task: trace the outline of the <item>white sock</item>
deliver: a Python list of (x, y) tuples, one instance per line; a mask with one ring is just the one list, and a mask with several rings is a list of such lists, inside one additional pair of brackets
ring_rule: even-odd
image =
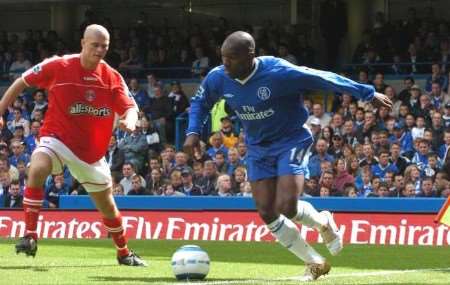
[(272, 234), (277, 238), (278, 242), (306, 263), (316, 263), (323, 264), (326, 260), (317, 252), (301, 237), (300, 232), (295, 224), (290, 220), (282, 215), (280, 215), (277, 220), (267, 225)]
[(327, 216), (322, 215), (308, 202), (301, 200), (298, 201), (297, 210), (297, 214), (292, 220), (298, 223), (300, 223), (309, 227), (314, 228), (319, 231), (322, 227), (327, 225), (328, 221), (326, 217)]

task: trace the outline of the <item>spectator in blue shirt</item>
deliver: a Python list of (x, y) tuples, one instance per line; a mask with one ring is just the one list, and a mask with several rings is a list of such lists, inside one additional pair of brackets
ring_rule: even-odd
[(397, 168), (398, 169), (398, 173), (403, 173), (405, 169), (408, 165), (410, 161), (409, 160), (409, 159), (405, 157), (400, 155), (400, 150), (401, 152), (400, 145), (397, 143), (395, 142), (391, 144), (390, 151), (390, 162), (394, 164)]
[(328, 147), (328, 146), (327, 142), (323, 139), (319, 139), (316, 144), (315, 148), (316, 152), (316, 154), (309, 158), (308, 168), (310, 173), (310, 177), (316, 177), (320, 176), (321, 171), (320, 167), (320, 163), (325, 160), (330, 162), (333, 163), (335, 159), (333, 156), (327, 153)]
[(441, 161), (443, 161), (445, 156), (445, 155), (450, 147), (450, 128), (447, 128), (444, 133), (444, 144), (439, 147), (439, 149), (438, 154)]
[(30, 160), (30, 156), (26, 153), (24, 151), (25, 147), (23, 143), (19, 141), (13, 141), (11, 144), (11, 148), (12, 154), (9, 158), (9, 163), (14, 166), (17, 167), (18, 160), (19, 161), (24, 161), (26, 165)]
[(223, 145), (223, 141), (222, 136), (220, 132), (216, 132), (211, 136), (209, 141), (211, 146), (207, 151), (207, 154), (212, 158), (214, 158), (216, 153), (219, 151), (221, 151), (225, 156), (226, 158), (228, 155), (228, 149)]
[(62, 195), (68, 195), (70, 191), (70, 189), (68, 185), (64, 182), (64, 177), (61, 173), (61, 175), (55, 175), (53, 181), (46, 190), (46, 199), (48, 202), (49, 208), (58, 208), (59, 206), (59, 197)]
[(419, 169), (421, 173), (422, 176), (425, 175), (425, 170), (428, 166), (428, 154), (430, 151), (430, 145), (428, 141), (424, 139), (418, 139), (418, 148), (413, 157), (412, 158), (411, 162), (416, 165)]
[(369, 168), (366, 168), (362, 173), (359, 179), (358, 179), (354, 182), (358, 182), (356, 185), (358, 191), (357, 194), (358, 197), (366, 197), (371, 193), (373, 192), (373, 189), (371, 181), (372, 181), (372, 174)]
[(450, 102), (447, 102), (445, 106), (444, 114), (442, 118), (443, 119), (443, 123), (444, 127), (449, 128), (450, 126)]
[(232, 176), (236, 168), (242, 166), (241, 162), (239, 158), (239, 153), (237, 149), (238, 148), (233, 147), (228, 149), (228, 163), (227, 174), (231, 176)]
[(406, 128), (405, 124), (401, 122), (397, 122), (394, 126), (394, 133), (396, 141), (400, 144), (401, 150), (401, 154), (408, 152), (413, 151), (413, 141), (411, 133), (408, 129), (407, 131)]
[(375, 177), (379, 177), (381, 178), (385, 177), (386, 173), (389, 172), (398, 173), (398, 169), (395, 165), (395, 164), (389, 162), (389, 151), (384, 149), (380, 151), (380, 153), (378, 159), (379, 162), (376, 164), (371, 166), (372, 172)]
[(432, 90), (432, 83), (434, 82), (438, 82), (440, 86), (446, 86), (448, 85), (448, 81), (446, 77), (441, 73), (441, 71), (439, 63), (436, 62), (432, 64), (431, 69), (431, 74), (426, 80), (425, 90), (428, 92), (431, 92)]
[(245, 143), (243, 142), (239, 142), (237, 145), (237, 151), (238, 149), (240, 163), (245, 166), (247, 165), (247, 147)]
[(141, 109), (143, 108), (150, 103), (150, 98), (147, 93), (144, 89), (140, 88), (137, 78), (131, 78), (129, 82), (129, 91), (132, 96), (137, 104), (140, 108)]
[(39, 132), (41, 125), (42, 124), (38, 121), (32, 121), (31, 125), (30, 126), (30, 135), (29, 135), (26, 137), (25, 137), (24, 141), (26, 145), (26, 152), (31, 155), (31, 154), (36, 147), (38, 139)]

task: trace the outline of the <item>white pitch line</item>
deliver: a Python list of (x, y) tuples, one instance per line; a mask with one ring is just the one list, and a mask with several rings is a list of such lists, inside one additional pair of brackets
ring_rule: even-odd
[[(362, 277), (373, 276), (388, 275), (401, 274), (418, 272), (437, 271), (449, 271), (450, 267), (446, 268), (441, 268), (417, 269), (395, 270), (391, 270), (377, 271), (369, 272), (351, 273), (333, 274), (326, 277), (324, 278), (328, 279), (346, 277)], [(283, 279), (284, 280), (297, 280), (301, 279), (302, 276), (294, 276), (296, 277), (291, 277)]]
[[(293, 276), (293, 277), (273, 279), (249, 279), (222, 281), (209, 281), (177, 282), (175, 283), (171, 282), (157, 283), (163, 285), (173, 285), (171, 284), (185, 285), (189, 284), (190, 285), (196, 284), (201, 285), (221, 285), (244, 284), (268, 284), (281, 283), (287, 281), (301, 281), (302, 276)], [(335, 278), (352, 277), (360, 277), (377, 276), (381, 276), (410, 273), (420, 272), (437, 271), (450, 271), (450, 267), (445, 268), (428, 268), (418, 269), (396, 270), (373, 271), (371, 272), (349, 273), (335, 274), (328, 275), (325, 277), (318, 279), (321, 280), (331, 280)]]

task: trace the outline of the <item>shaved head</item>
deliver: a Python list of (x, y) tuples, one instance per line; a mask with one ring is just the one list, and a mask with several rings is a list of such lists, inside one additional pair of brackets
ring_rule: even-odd
[(92, 24), (92, 25), (87, 26), (84, 32), (83, 37), (84, 38), (96, 37), (99, 36), (109, 39), (109, 33), (106, 28), (100, 25), (96, 24)]
[(222, 49), (228, 49), (234, 52), (238, 52), (253, 53), (255, 52), (255, 42), (253, 38), (249, 33), (242, 31), (236, 31), (229, 35), (225, 40), (222, 46)]
[(241, 31), (236, 31), (231, 34), (227, 37), (223, 43), (221, 48), (222, 60), (225, 71), (231, 78), (236, 79), (243, 79), (247, 77), (252, 71), (254, 67), (255, 47), (255, 42), (253, 38), (249, 33)]
[(85, 29), (81, 43), (82, 49), (80, 54), (81, 62), (82, 66), (87, 69), (95, 69), (102, 59), (105, 57), (109, 47), (110, 35), (106, 28), (100, 25), (94, 24), (89, 26)]

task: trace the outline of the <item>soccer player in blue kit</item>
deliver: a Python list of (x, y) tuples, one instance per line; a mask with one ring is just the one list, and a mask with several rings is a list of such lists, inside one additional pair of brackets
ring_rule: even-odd
[(303, 280), (308, 281), (315, 280), (319, 277), (328, 273), (331, 268), (327, 261), (302, 238), (295, 223), (300, 223), (318, 230), (332, 256), (338, 254), (343, 248), (342, 236), (330, 212), (326, 211), (318, 213), (310, 203), (298, 200), (299, 194), (303, 192), (304, 177), (309, 174), (307, 169), (309, 149), (313, 142), (311, 133), (304, 124), (308, 116), (307, 111), (302, 103), (300, 95), (304, 90), (324, 90), (350, 94), (359, 99), (367, 101), (374, 100), (378, 103), (390, 108), (393, 104), (386, 95), (376, 92), (372, 86), (357, 83), (334, 73), (297, 66), (279, 58), (267, 56), (255, 58), (255, 42), (251, 35), (245, 32), (238, 31), (228, 35), (221, 48), (223, 64), (211, 70), (201, 84), (196, 94), (192, 99), (187, 132), (184, 147), (186, 151), (192, 153), (193, 149), (199, 147), (199, 136), (203, 122), (215, 102), (223, 97), (242, 123), (248, 149), (248, 175), (255, 203), (259, 214), (279, 243), (305, 262), (306, 268)]

